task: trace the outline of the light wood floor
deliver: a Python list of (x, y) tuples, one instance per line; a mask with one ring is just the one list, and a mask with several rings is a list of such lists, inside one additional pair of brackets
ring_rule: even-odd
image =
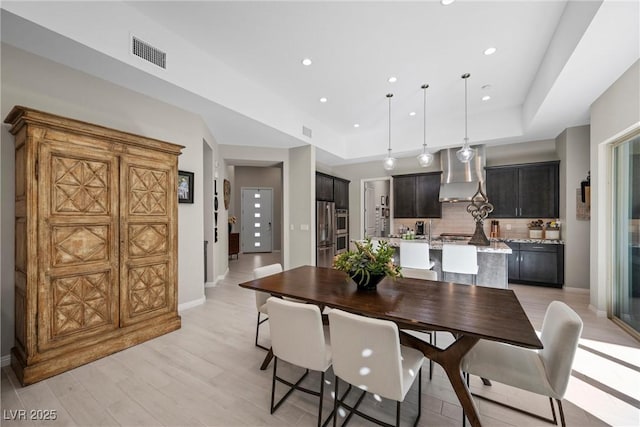
[[(24, 425), (71, 426), (203, 426), (315, 425), (316, 400), (296, 392), (273, 416), (269, 414), (271, 369), (261, 372), (258, 368), (266, 352), (253, 346), (256, 313), (253, 293), (236, 286), (240, 282), (250, 279), (253, 267), (278, 262), (278, 254), (241, 255), (238, 260), (230, 261), (230, 272), (224, 281), (206, 291), (206, 304), (182, 312), (182, 329), (28, 387), (20, 387), (10, 367), (2, 369), (1, 386), (2, 426)], [(639, 426), (640, 419), (640, 345), (608, 320), (596, 317), (588, 308), (588, 293), (512, 285), (534, 326), (539, 330), (547, 304), (553, 300), (562, 300), (574, 308), (584, 320), (585, 326), (564, 406), (568, 426)], [(425, 368), (423, 379), (421, 426), (461, 426), (462, 412), (456, 398), (442, 371), (437, 367), (430, 382)], [(546, 398), (497, 384), (488, 389), (476, 378), (472, 378), (471, 388), (518, 406), (545, 414), (549, 412)], [(536, 426), (545, 424), (535, 419), (484, 401), (477, 401), (484, 426)], [(56, 421), (11, 421), (15, 410), (56, 410)], [(391, 416), (396, 408), (394, 403), (366, 398), (362, 407), (380, 416)], [(407, 425), (415, 415), (417, 387), (409, 391), (404, 407), (403, 424)], [(262, 342), (268, 345), (268, 324), (262, 330)], [(354, 416), (349, 425), (356, 426), (368, 424)], [(438, 344), (446, 344), (449, 336), (443, 333), (438, 335)], [(318, 376), (312, 376), (305, 383), (311, 387), (317, 384)], [(295, 376), (299, 371), (286, 366), (283, 372)], [(327, 393), (324, 407), (331, 407), (331, 396)]]

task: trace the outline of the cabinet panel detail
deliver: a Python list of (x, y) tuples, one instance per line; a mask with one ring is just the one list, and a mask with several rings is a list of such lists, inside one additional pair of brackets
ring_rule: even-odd
[(110, 174), (108, 164), (103, 162), (67, 158), (57, 155), (53, 155), (51, 169), (53, 183), (51, 187), (53, 191), (52, 200), (52, 213), (70, 213), (105, 214), (109, 213), (109, 197), (108, 178)]
[(81, 275), (56, 279), (52, 281), (53, 293), (52, 304), (53, 322), (52, 335), (53, 339), (99, 326), (111, 324), (112, 320), (110, 310), (114, 297), (112, 293), (111, 281), (109, 272), (102, 272), (93, 274)]
[(129, 214), (134, 215), (167, 215), (168, 192), (167, 185), (168, 179), (166, 171), (131, 166), (129, 169)]
[(52, 226), (53, 253), (54, 252), (52, 259), (54, 267), (84, 263), (92, 261), (108, 261), (109, 257), (109, 237), (110, 231), (108, 225), (97, 225), (93, 226)]
[(155, 255), (162, 255), (167, 254), (168, 246), (168, 226), (165, 224), (131, 224), (129, 227), (129, 256), (134, 257), (143, 257)]
[(167, 268), (165, 264), (152, 265), (129, 269), (129, 316), (133, 317), (140, 314), (163, 308), (167, 306)]
[(14, 285), (15, 303), (15, 345), (11, 351), (11, 364), (21, 385), (32, 384), (179, 328), (182, 323), (177, 311), (177, 158), (184, 147), (23, 107), (16, 106), (5, 119), (16, 142), (15, 255)]

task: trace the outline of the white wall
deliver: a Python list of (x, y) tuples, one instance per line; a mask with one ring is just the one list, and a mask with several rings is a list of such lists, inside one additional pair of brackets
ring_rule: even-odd
[[(195, 172), (195, 204), (179, 204), (178, 276), (179, 305), (186, 306), (204, 301), (202, 244), (203, 240), (203, 138), (215, 147), (215, 139), (208, 131), (199, 117), (164, 103), (61, 65), (3, 44), (1, 63), (1, 113), (3, 119), (14, 105), (21, 105), (149, 137), (160, 139), (185, 146), (179, 161), (179, 169)], [(1, 355), (7, 355), (13, 344), (14, 313), (13, 308), (14, 233), (13, 228), (14, 200), (14, 172), (13, 139), (4, 125), (1, 136), (2, 155), (0, 159), (2, 184), (0, 197), (2, 216), (1, 244), (3, 256), (1, 278), (2, 298)], [(217, 267), (226, 269), (226, 248), (221, 256), (221, 247), (216, 247), (215, 254), (225, 265)]]
[(310, 145), (294, 148), (289, 150), (291, 180), (289, 188), (290, 210), (290, 220), (289, 224), (290, 232), (289, 247), (290, 251), (290, 268), (306, 265), (315, 265), (316, 249), (315, 222), (315, 147)]
[(589, 168), (589, 160), (590, 130), (588, 125), (566, 129), (557, 139), (557, 151), (560, 158), (560, 190), (561, 236), (565, 243), (565, 287), (589, 289), (589, 271), (584, 266), (585, 262), (589, 257), (589, 235), (590, 221), (576, 219), (576, 189), (580, 188), (581, 181), (586, 179)]
[(611, 214), (611, 179), (612, 175), (610, 164), (611, 143), (640, 128), (640, 61), (636, 61), (625, 73), (592, 104), (591, 109), (591, 188), (592, 203), (590, 237), (590, 306), (601, 315), (606, 314), (611, 278), (611, 241), (612, 237)]

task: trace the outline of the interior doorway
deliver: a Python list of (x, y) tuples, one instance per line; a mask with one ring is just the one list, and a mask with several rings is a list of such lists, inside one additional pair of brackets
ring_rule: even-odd
[(241, 249), (243, 253), (268, 252), (272, 252), (273, 242), (273, 188), (251, 187), (242, 187), (241, 192)]
[(214, 192), (213, 151), (207, 142), (203, 139), (203, 235), (203, 251), (204, 261), (203, 282), (205, 287), (213, 285), (216, 276), (214, 270), (214, 228), (216, 227), (214, 215), (214, 204), (213, 202)]
[(379, 178), (375, 179), (363, 180), (363, 221), (362, 219), (364, 237), (388, 237), (390, 233), (391, 215), (391, 211), (390, 202), (391, 198), (390, 189), (390, 178)]

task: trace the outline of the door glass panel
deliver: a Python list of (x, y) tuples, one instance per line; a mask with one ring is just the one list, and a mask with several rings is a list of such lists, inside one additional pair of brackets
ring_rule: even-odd
[(640, 333), (640, 136), (637, 136), (615, 147), (614, 152), (614, 222), (615, 226), (614, 245), (614, 273), (612, 314)]
[(245, 187), (241, 189), (241, 215), (242, 219), (240, 236), (243, 252), (270, 252), (272, 249), (272, 220), (273, 212), (272, 208), (273, 198), (273, 188), (247, 188)]

